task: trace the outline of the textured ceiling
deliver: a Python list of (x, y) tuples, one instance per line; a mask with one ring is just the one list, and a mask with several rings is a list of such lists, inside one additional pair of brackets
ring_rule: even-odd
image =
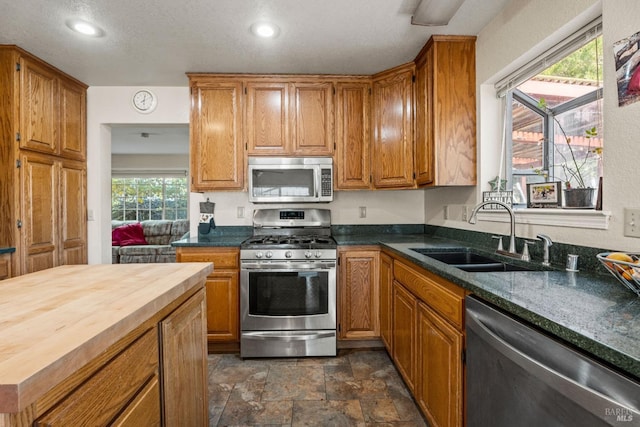
[[(308, 73), (371, 74), (413, 59), (431, 34), (457, 34), (476, 35), (509, 0), (466, 0), (448, 25), (441, 27), (414, 26), (410, 24), (412, 14), (419, 0), (112, 0), (105, 1), (74, 0), (0, 0), (0, 44), (16, 44), (91, 86), (187, 86), (186, 72)], [(92, 38), (75, 34), (64, 23), (73, 18), (85, 19), (100, 26), (106, 32), (102, 38)], [(280, 28), (280, 36), (272, 40), (259, 39), (250, 33), (249, 26), (260, 19), (276, 23)]]

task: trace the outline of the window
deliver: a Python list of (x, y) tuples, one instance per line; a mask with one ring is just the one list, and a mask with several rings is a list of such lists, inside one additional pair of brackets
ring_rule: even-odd
[(168, 220), (183, 219), (188, 219), (188, 190), (186, 177), (112, 177), (112, 207), (111, 212), (112, 220), (157, 220), (164, 219)]
[(602, 171), (600, 156), (603, 147), (602, 94), (602, 28), (600, 19), (590, 24), (568, 39), (496, 85), (499, 95), (504, 95), (506, 104), (506, 121), (507, 170), (511, 173), (509, 182), (514, 193), (514, 205), (526, 205), (526, 184), (547, 181), (562, 181), (573, 187), (597, 187)]

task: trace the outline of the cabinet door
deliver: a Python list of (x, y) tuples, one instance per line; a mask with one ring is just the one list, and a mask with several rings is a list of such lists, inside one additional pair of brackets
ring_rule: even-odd
[(28, 58), (22, 57), (20, 64), (21, 81), (20, 106), (21, 116), (20, 147), (51, 154), (57, 153), (58, 141), (58, 125), (59, 121), (58, 112), (58, 81), (54, 71)]
[(435, 135), (436, 185), (476, 185), (476, 109), (475, 58), (475, 37), (452, 36), (436, 38), (434, 57), (434, 90), (433, 115)]
[(434, 131), (433, 126), (433, 75), (434, 51), (432, 42), (430, 42), (427, 49), (419, 56), (416, 63), (415, 96), (416, 96), (415, 119), (415, 162), (416, 184), (420, 186), (432, 183), (434, 174), (433, 153), (433, 135)]
[(336, 129), (336, 189), (367, 189), (371, 187), (370, 157), (370, 122), (371, 84), (366, 82), (338, 82), (336, 86), (336, 113), (335, 117)]
[(206, 322), (205, 313), (205, 299), (204, 290), (200, 290), (165, 319), (161, 322), (162, 370), (162, 388), (164, 407), (164, 426), (208, 426), (207, 371), (207, 351), (205, 329)]
[(8, 279), (12, 277), (12, 270), (11, 266), (12, 262), (12, 257), (11, 253), (7, 253), (3, 254), (0, 254), (0, 280)]
[(393, 301), (393, 259), (384, 253), (380, 253), (380, 311), (380, 336), (389, 354), (393, 354), (392, 339)]
[(248, 154), (257, 155), (286, 155), (289, 151), (289, 95), (287, 82), (246, 82), (247, 102), (245, 128)]
[(334, 142), (333, 135), (333, 84), (329, 82), (313, 82), (307, 83), (293, 82), (291, 86), (291, 108), (292, 154), (313, 156), (326, 155), (332, 155)]
[(430, 425), (436, 427), (453, 427), (462, 425), (463, 366), (462, 361), (463, 335), (423, 303), (418, 303), (418, 334), (417, 355), (418, 359), (416, 400), (428, 419)]
[(416, 354), (416, 333), (417, 301), (415, 297), (410, 293), (398, 282), (394, 280), (393, 287), (393, 360), (411, 392), (415, 394), (416, 364), (415, 358)]
[(371, 339), (380, 337), (378, 295), (379, 251), (369, 250), (347, 250), (340, 253), (340, 292), (340, 339)]
[(64, 157), (83, 161), (86, 157), (86, 92), (85, 88), (67, 79), (60, 80), (60, 101), (59, 106), (60, 116), (60, 154)]
[(62, 253), (61, 265), (87, 264), (87, 228), (86, 199), (86, 168), (84, 163), (63, 160), (60, 171), (60, 200), (61, 214), (59, 230), (61, 235), (60, 248)]
[(242, 84), (238, 82), (218, 82), (214, 83), (201, 83), (192, 86), (191, 131), (190, 157), (192, 182), (191, 187), (192, 191), (231, 190), (240, 190), (244, 188), (244, 155), (241, 132), (242, 120)]
[(373, 107), (374, 133), (372, 169), (374, 186), (379, 188), (394, 187), (412, 188), (414, 184), (413, 175), (413, 152), (412, 83), (414, 68), (412, 63), (392, 70), (374, 79), (373, 84)]
[(239, 305), (238, 272), (234, 271), (218, 271), (207, 277), (206, 285), (207, 305), (207, 334), (209, 342), (235, 342), (239, 341)]
[(58, 208), (59, 204), (58, 181), (58, 167), (53, 158), (33, 153), (25, 153), (20, 156), (21, 160), (21, 171), (22, 197), (21, 201), (22, 225), (21, 229), (22, 253), (19, 261), (21, 265), (21, 275), (53, 267), (59, 265), (59, 229)]

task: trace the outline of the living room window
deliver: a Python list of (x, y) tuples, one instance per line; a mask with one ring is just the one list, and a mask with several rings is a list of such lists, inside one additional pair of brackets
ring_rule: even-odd
[[(514, 206), (525, 207), (527, 202), (527, 184), (549, 181), (561, 181), (573, 187), (585, 186), (597, 188), (599, 178), (603, 175), (601, 157), (603, 145), (602, 94), (602, 19), (598, 19), (496, 84), (498, 95), (505, 97), (505, 139), (506, 153), (507, 187), (513, 190)], [(575, 174), (575, 164), (579, 167), (580, 175)]]
[(165, 220), (188, 219), (188, 190), (187, 177), (183, 176), (112, 176), (112, 201), (111, 216), (112, 220)]

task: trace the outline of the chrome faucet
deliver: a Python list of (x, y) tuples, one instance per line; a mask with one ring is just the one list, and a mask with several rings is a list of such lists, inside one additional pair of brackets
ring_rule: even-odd
[(543, 242), (543, 260), (542, 265), (546, 266), (550, 266), (549, 253), (549, 248), (553, 243), (550, 237), (544, 234), (537, 234), (539, 235), (535, 236)]
[(515, 216), (513, 211), (510, 206), (502, 202), (493, 200), (482, 202), (475, 206), (472, 211), (468, 221), (471, 225), (476, 223), (476, 216), (480, 208), (488, 204), (496, 204), (500, 205), (506, 209), (510, 216), (511, 221), (510, 236), (509, 246), (508, 253), (518, 255), (516, 250), (515, 239)]

